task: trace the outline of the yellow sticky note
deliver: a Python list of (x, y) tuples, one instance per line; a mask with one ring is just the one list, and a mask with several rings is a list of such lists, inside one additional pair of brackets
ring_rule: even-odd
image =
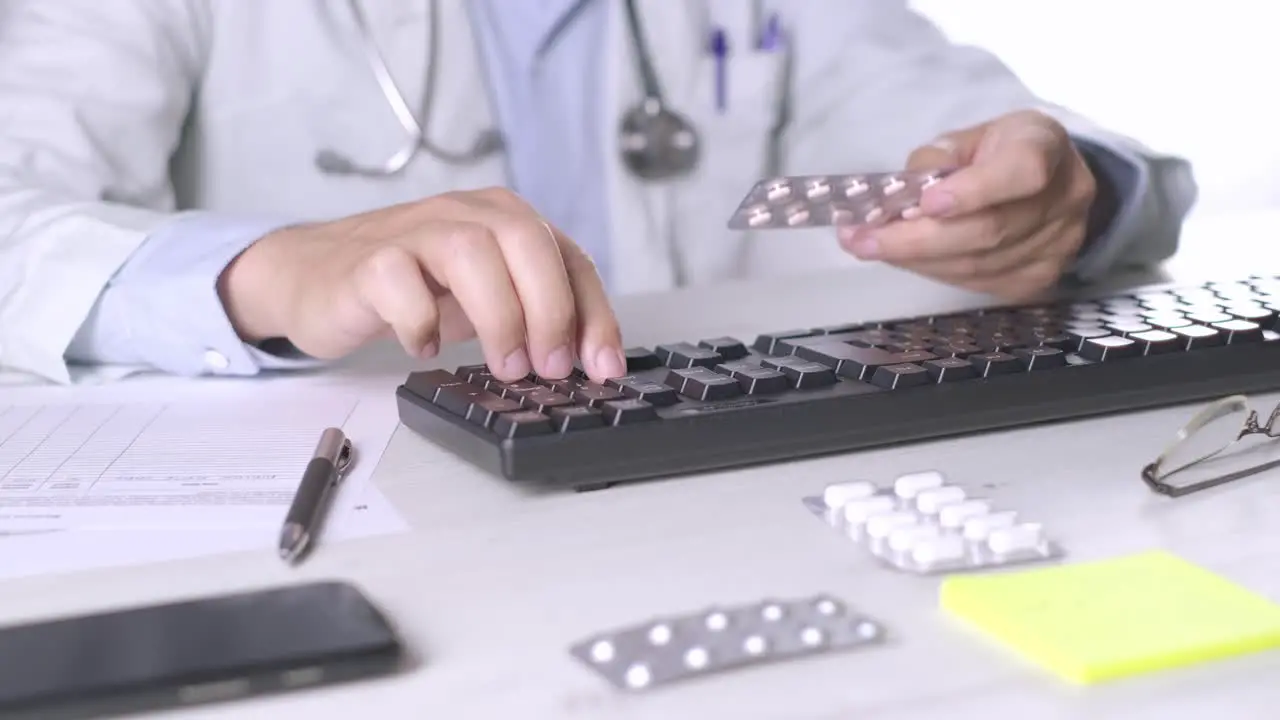
[(1108, 560), (980, 576), (953, 576), (943, 580), (940, 602), (943, 609), (976, 627), (1069, 681), (1086, 684), (1280, 647), (1280, 605), (1223, 578), (1166, 552), (1154, 551)]

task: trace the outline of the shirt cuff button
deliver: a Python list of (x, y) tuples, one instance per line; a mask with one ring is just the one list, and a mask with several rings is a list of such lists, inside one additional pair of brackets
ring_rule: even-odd
[(218, 371), (223, 371), (228, 369), (230, 365), (230, 361), (226, 355), (216, 350), (205, 350), (204, 357), (204, 362), (206, 367), (211, 370)]

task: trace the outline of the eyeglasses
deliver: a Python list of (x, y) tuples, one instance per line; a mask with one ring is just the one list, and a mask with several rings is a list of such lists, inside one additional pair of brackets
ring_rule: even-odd
[[(1250, 407), (1248, 399), (1241, 394), (1217, 400), (1197, 413), (1178, 433), (1157, 459), (1142, 469), (1142, 479), (1154, 491), (1174, 498), (1217, 486), (1279, 466), (1280, 458), (1275, 456), (1280, 444), (1265, 443), (1249, 445), (1243, 441), (1250, 438), (1262, 440), (1280, 437), (1280, 405), (1273, 409), (1265, 424), (1259, 423), (1259, 413)], [(1203, 477), (1198, 480), (1176, 483), (1167, 482), (1170, 476), (1194, 469)]]

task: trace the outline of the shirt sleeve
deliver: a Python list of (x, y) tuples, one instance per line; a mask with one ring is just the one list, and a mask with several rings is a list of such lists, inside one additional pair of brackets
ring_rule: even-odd
[(292, 222), (278, 218), (237, 216), (208, 213), (184, 213), (152, 233), (109, 282), (65, 352), (68, 363), (143, 367), (181, 376), (217, 375), (232, 376), (254, 376), (263, 370), (312, 368), (323, 362), (306, 356), (279, 338), (257, 347), (242, 342), (231, 323), (217, 292), (218, 279), (228, 264), (258, 239)]
[(1109, 258), (1117, 254), (1117, 248), (1111, 247), (1121, 238), (1129, 237), (1139, 216), (1137, 211), (1140, 201), (1151, 189), (1147, 165), (1138, 158), (1129, 156), (1124, 150), (1108, 146), (1096, 141), (1074, 137), (1074, 143), (1095, 177), (1097, 188), (1095, 199), (1090, 211), (1085, 241), (1073, 269), (1073, 275), (1081, 269), (1101, 264), (1103, 258)]

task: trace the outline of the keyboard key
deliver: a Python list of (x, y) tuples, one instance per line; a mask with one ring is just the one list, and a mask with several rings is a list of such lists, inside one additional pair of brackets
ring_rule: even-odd
[(1130, 321), (1125, 322), (1117, 322), (1104, 327), (1109, 330), (1114, 334), (1123, 337), (1127, 337), (1133, 334), (1149, 331), (1155, 329), (1151, 326), (1142, 322)]
[(771, 355), (775, 354), (774, 349), (778, 342), (787, 339), (808, 337), (814, 334), (811, 330), (792, 330), (763, 334), (757, 337), (753, 343), (752, 348), (757, 352), (764, 355)]
[(968, 357), (968, 361), (977, 371), (980, 376), (985, 377), (1007, 374), (1019, 373), (1024, 371), (1024, 367), (1021, 361), (1013, 355), (1002, 352), (989, 352)]
[(624, 395), (621, 390), (589, 381), (574, 379), (556, 387), (557, 391), (567, 395), (576, 403), (592, 407), (597, 407), (603, 402), (613, 400), (624, 399)]
[(628, 373), (635, 373), (660, 367), (663, 365), (662, 361), (657, 354), (647, 348), (641, 347), (634, 347), (625, 349), (624, 354)]
[(933, 346), (928, 351), (939, 357), (947, 357), (964, 358), (984, 352), (982, 348), (975, 344), (967, 342), (954, 342)]
[(1059, 331), (1058, 333), (1036, 336), (1037, 342), (1028, 344), (1033, 347), (1046, 347), (1066, 351), (1075, 351), (1078, 347), (1078, 343), (1070, 336)]
[(670, 368), (675, 369), (697, 367), (711, 368), (723, 362), (724, 358), (716, 352), (687, 343), (672, 343), (656, 347), (656, 353), (663, 364)]
[(779, 358), (767, 358), (762, 361), (762, 365), (779, 371), (791, 382), (792, 386), (799, 390), (806, 390), (829, 386), (835, 384), (838, 380), (833, 369), (825, 364), (794, 356)]
[(493, 418), (490, 430), (504, 439), (514, 439), (555, 433), (555, 429), (550, 418), (536, 411), (530, 410), (499, 414)]
[(978, 377), (978, 370), (964, 358), (956, 357), (946, 357), (924, 362), (922, 365), (934, 382), (943, 383), (972, 379)]
[(1156, 329), (1167, 330), (1180, 327), (1185, 327), (1194, 323), (1187, 319), (1185, 315), (1177, 314), (1160, 314), (1145, 316), (1146, 323)]
[(487, 381), (493, 379), (493, 376), (486, 365), (481, 364), (479, 365), (467, 365), (461, 366), (454, 372), (458, 377), (473, 384), (483, 387)]
[(747, 395), (773, 394), (790, 390), (792, 385), (784, 374), (775, 369), (767, 368), (747, 362), (739, 361), (720, 365), (715, 368), (716, 372), (732, 377), (737, 381)]
[(1213, 324), (1212, 327), (1222, 332), (1226, 344), (1239, 344), (1261, 342), (1263, 339), (1261, 326), (1253, 322), (1238, 319)]
[(736, 397), (742, 395), (742, 389), (736, 379), (715, 372), (707, 367), (673, 369), (668, 373), (665, 384), (676, 389), (682, 396), (701, 401), (715, 401)]
[(1115, 336), (1107, 336), (1087, 339), (1079, 351), (1079, 355), (1083, 358), (1097, 362), (1102, 362), (1139, 356), (1141, 350), (1139, 345), (1132, 339)]
[(650, 403), (636, 399), (623, 400), (604, 402), (600, 410), (605, 423), (611, 426), (615, 426), (639, 423), (658, 419), (656, 408)]
[(744, 343), (737, 339), (729, 337), (722, 337), (699, 341), (698, 345), (719, 355), (727, 361), (734, 361), (748, 356), (749, 352)]
[(604, 417), (601, 411), (591, 407), (581, 406), (555, 407), (548, 413), (554, 428), (560, 432), (566, 432), (605, 426)]
[(529, 380), (523, 380), (506, 383), (495, 380), (486, 383), (486, 388), (490, 391), (503, 397), (520, 400), (529, 394), (541, 392), (546, 389), (543, 385)]
[(1161, 354), (1180, 351), (1182, 347), (1178, 336), (1165, 330), (1153, 330), (1147, 332), (1134, 334), (1129, 338), (1138, 343), (1140, 354), (1144, 356)]
[(889, 389), (902, 389), (927, 385), (932, 385), (935, 381), (923, 366), (906, 363), (877, 367), (871, 378), (872, 384)]
[(548, 389), (525, 395), (521, 401), (524, 407), (544, 413), (548, 412), (551, 408), (573, 405), (573, 401), (570, 397)]
[(1011, 354), (1018, 359), (1027, 371), (1039, 371), (1059, 368), (1067, 365), (1066, 355), (1062, 350), (1049, 347), (1037, 347), (1033, 348), (1020, 348), (1013, 350)]
[(900, 341), (905, 337), (888, 330), (869, 330), (851, 333), (841, 339), (845, 342), (858, 347), (880, 348)]
[(884, 346), (886, 350), (896, 353), (922, 351), (928, 351), (932, 348), (927, 342), (920, 342), (913, 341), (909, 342), (895, 343)]
[(833, 369), (840, 376), (858, 380), (869, 380), (877, 367), (907, 363), (918, 364), (938, 358), (933, 353), (921, 351), (906, 353), (892, 353), (880, 348), (862, 347), (841, 343), (828, 343), (817, 345), (808, 345), (798, 350), (798, 357), (820, 363)]
[(1005, 352), (1014, 348), (1022, 346), (1026, 344), (1024, 340), (1011, 332), (993, 332), (984, 337), (979, 337), (976, 343), (985, 353)]
[(1220, 346), (1224, 344), (1224, 340), (1222, 332), (1216, 329), (1202, 325), (1190, 325), (1185, 327), (1173, 328), (1168, 331), (1179, 337), (1183, 348), (1189, 350)]
[(1238, 306), (1225, 308), (1225, 312), (1241, 320), (1245, 320), (1259, 324), (1261, 326), (1267, 326), (1277, 318), (1277, 312), (1261, 305), (1251, 305), (1249, 306)]
[[(678, 394), (674, 389), (655, 381), (639, 379), (633, 376), (625, 376), (621, 378), (614, 378), (607, 381), (608, 385), (621, 391), (627, 398), (641, 400), (653, 406), (661, 407), (673, 405), (679, 402)], [(600, 403), (601, 407), (606, 403), (611, 401), (606, 400)]]
[[(466, 417), (471, 408), (472, 404), (480, 400), (490, 398), (503, 399), (484, 389), (461, 381), (441, 385), (435, 398), (435, 403), (442, 408), (461, 417)], [(511, 400), (518, 405), (517, 401)]]
[(1092, 339), (1098, 339), (1111, 336), (1110, 332), (1100, 327), (1094, 328), (1090, 328), (1076, 327), (1078, 328), (1069, 329), (1066, 334), (1074, 344), (1074, 348), (1067, 348), (1071, 350), (1080, 351), (1084, 346), (1086, 342)]
[(1233, 317), (1224, 313), (1219, 311), (1216, 308), (1212, 311), (1205, 309), (1199, 312), (1191, 313), (1187, 315), (1188, 319), (1194, 322), (1209, 325), (1230, 321)]
[(404, 384), (406, 389), (430, 402), (434, 402), (440, 387), (446, 385), (460, 384), (466, 381), (449, 371), (437, 369), (415, 372), (409, 375)]

